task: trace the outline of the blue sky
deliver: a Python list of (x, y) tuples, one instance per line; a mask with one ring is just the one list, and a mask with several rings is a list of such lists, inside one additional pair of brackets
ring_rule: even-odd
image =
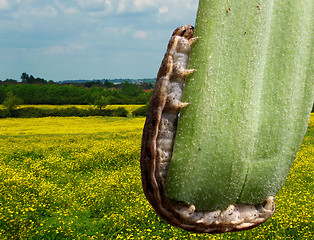
[(194, 25), (197, 11), (198, 0), (69, 0), (65, 1), (59, 0), (0, 0), (0, 81), (9, 78), (19, 80), (23, 71), (36, 77), (57, 81), (69, 79), (134, 78), (152, 78), (156, 76), (168, 42), (173, 30), (178, 26), (186, 24)]

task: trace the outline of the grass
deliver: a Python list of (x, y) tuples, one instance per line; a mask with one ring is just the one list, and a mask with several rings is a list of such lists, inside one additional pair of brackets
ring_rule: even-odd
[(313, 223), (314, 187), (314, 152), (313, 140), (314, 134), (314, 115), (312, 114), (308, 130), (285, 185), (276, 196), (276, 211), (273, 217), (257, 228), (243, 232), (212, 235), (190, 233), (170, 226), (158, 218), (144, 197), (141, 186), (139, 165), (140, 143), (144, 118), (112, 118), (106, 117), (72, 118), (12, 119), (0, 119), (0, 239), (251, 239), (314, 239)]

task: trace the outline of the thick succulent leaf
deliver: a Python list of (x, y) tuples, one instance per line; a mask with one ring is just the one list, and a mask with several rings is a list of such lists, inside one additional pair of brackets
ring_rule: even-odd
[(166, 193), (169, 198), (194, 204), (198, 210), (206, 210), (223, 209), (230, 204), (240, 203), (257, 204), (265, 201), (268, 196), (274, 196), (283, 185), (305, 133), (313, 100), (313, 68), (312, 64), (313, 48), (313, 0), (253, 1), (222, 1), (200, 0), (195, 31), (195, 35), (200, 37), (192, 48), (189, 68), (198, 70), (187, 78), (183, 100), (191, 104), (181, 111), (173, 155), (166, 185)]

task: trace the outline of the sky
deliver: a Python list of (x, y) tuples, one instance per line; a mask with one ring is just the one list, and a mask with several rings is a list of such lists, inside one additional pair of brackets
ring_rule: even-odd
[(169, 40), (174, 29), (179, 26), (187, 24), (195, 25), (198, 0), (66, 0), (0, 0), (0, 80), (11, 79), (19, 80), (23, 72), (33, 76), (55, 81), (80, 79), (129, 78), (139, 79), (156, 77), (161, 62)]

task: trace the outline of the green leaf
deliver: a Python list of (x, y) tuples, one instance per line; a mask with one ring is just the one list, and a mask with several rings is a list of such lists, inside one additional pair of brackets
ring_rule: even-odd
[(237, 203), (256, 204), (264, 202), (268, 196), (274, 196), (283, 185), (305, 133), (313, 101), (313, 69), (312, 65), (313, 47), (313, 0), (253, 1), (222, 1), (200, 0), (195, 30), (195, 35), (200, 37), (192, 48), (189, 68), (198, 70), (187, 78), (183, 100), (191, 105), (181, 110), (173, 155), (166, 185), (166, 193), (169, 198), (195, 205), (197, 210), (206, 210), (225, 209), (228, 205)]

